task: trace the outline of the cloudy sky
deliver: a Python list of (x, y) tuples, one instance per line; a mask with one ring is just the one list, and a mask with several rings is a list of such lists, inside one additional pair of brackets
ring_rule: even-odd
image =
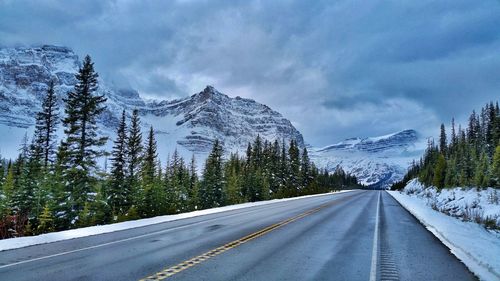
[(118, 86), (136, 88), (143, 96), (169, 99), (186, 96), (201, 91), (208, 83), (230, 96), (248, 97), (270, 106), (289, 118), (311, 144), (321, 146), (354, 136), (374, 136), (408, 128), (416, 129), (427, 135), (436, 134), (440, 122), (448, 122), (453, 116), (462, 121), (471, 110), (500, 97), (500, 2), (495, 0), (478, 0), (354, 1), (267, 1), (206, 1), (202, 0), (154, 1), (141, 0), (133, 1), (40, 1), (0, 0), (0, 46), (51, 44), (69, 46), (80, 55), (91, 54), (102, 77)]

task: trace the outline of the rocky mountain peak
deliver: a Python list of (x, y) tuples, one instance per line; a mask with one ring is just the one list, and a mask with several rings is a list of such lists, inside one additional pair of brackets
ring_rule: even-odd
[(229, 97), (221, 93), (215, 89), (216, 88), (210, 85), (207, 85), (204, 89), (204, 90), (192, 96), (192, 98), (201, 103), (208, 101), (213, 101), (217, 103), (221, 103), (221, 100), (225, 100), (229, 99)]
[(357, 137), (348, 139), (321, 149), (314, 150), (311, 157), (319, 167), (332, 171), (341, 166), (347, 172), (356, 175), (360, 182), (371, 187), (388, 188), (394, 182), (399, 180), (403, 177), (412, 161), (419, 158), (425, 148), (419, 133), (415, 130), (409, 129), (382, 136), (361, 138)]
[[(248, 143), (254, 140), (257, 135), (269, 140), (279, 139), (296, 140), (300, 146), (304, 144), (303, 137), (291, 123), (279, 113), (264, 105), (249, 99), (233, 98), (218, 91), (212, 86), (206, 86), (204, 90), (189, 97), (176, 100), (144, 100), (135, 89), (116, 89), (100, 79), (99, 92), (107, 97), (107, 109), (98, 120), (101, 133), (108, 135), (112, 139), (121, 114), (124, 109), (130, 114), (133, 109), (138, 109), (145, 130), (153, 126), (157, 134), (158, 145), (160, 154), (165, 156), (176, 148), (188, 158), (193, 154), (207, 154), (216, 138), (223, 142), (225, 151), (244, 151)], [(76, 82), (75, 76), (80, 66), (79, 58), (70, 48), (47, 45), (34, 47), (0, 48), (0, 133), (10, 131), (17, 143), (27, 130), (32, 130), (34, 123), (33, 117), (39, 109), (46, 90), (48, 81), (55, 79), (57, 83), (55, 91), (63, 111), (62, 98), (73, 88)], [(9, 144), (5, 138), (0, 140), (1, 155), (9, 156), (7, 150), (12, 152), (12, 158), (17, 153), (18, 143)], [(99, 65), (95, 66), (99, 72)]]

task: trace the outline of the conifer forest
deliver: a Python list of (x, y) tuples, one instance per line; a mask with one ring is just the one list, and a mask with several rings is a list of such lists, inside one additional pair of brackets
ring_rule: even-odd
[[(32, 136), (25, 136), (16, 160), (0, 159), (0, 238), (7, 238), (34, 235), (50, 232), (185, 212), (240, 203), (321, 193), (340, 189), (358, 187), (356, 178), (345, 173), (340, 169), (332, 173), (316, 168), (309, 158), (307, 148), (300, 148), (295, 141), (275, 140), (271, 142), (258, 136), (248, 147), (244, 155), (223, 150), (221, 143), (216, 139), (207, 159), (184, 159), (175, 150), (167, 160), (158, 158), (154, 127), (142, 132), (139, 111), (123, 112), (113, 140), (109, 140), (99, 134), (96, 121), (105, 108), (106, 97), (97, 94), (98, 76), (90, 57), (86, 56), (76, 77), (78, 82), (65, 98), (63, 112), (58, 107), (53, 82), (49, 83), (41, 111), (37, 113), (35, 131)], [(496, 148), (496, 155), (491, 149), (484, 151), (477, 150), (477, 158), (481, 164), (490, 165), (489, 157), (495, 155), (497, 164), (500, 159), (500, 149)], [(467, 143), (467, 148), (472, 145), (468, 136), (462, 136), (465, 132), (460, 131), (456, 139), (457, 144), (446, 149), (451, 156), (453, 149), (460, 150)], [(108, 140), (113, 142), (112, 151), (104, 151), (103, 147)], [(65, 129), (62, 139), (58, 139), (57, 132), (60, 125)], [(439, 154), (432, 145), (428, 154)], [(474, 138), (474, 147), (482, 147)], [(459, 173), (455, 179), (463, 180)], [(445, 183), (454, 180), (447, 177)], [(106, 159), (103, 167), (101, 159)], [(498, 106), (495, 113), (498, 118)], [(482, 126), (473, 129), (482, 130)]]

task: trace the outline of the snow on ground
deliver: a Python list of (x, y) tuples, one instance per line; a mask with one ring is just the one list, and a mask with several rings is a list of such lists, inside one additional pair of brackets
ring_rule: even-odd
[(418, 180), (414, 179), (405, 186), (403, 193), (415, 196), (425, 201), (431, 208), (451, 216), (459, 218), (466, 221), (471, 221), (491, 227), (500, 227), (500, 191), (492, 188), (481, 189), (473, 188), (463, 188), (459, 187), (442, 189), (441, 191), (434, 187), (424, 187)]
[[(482, 206), (481, 210), (485, 210), (483, 216), (496, 216), (497, 222), (500, 211), (497, 204), (486, 204), (487, 200), (483, 200), (490, 190), (478, 191), (474, 189), (464, 190), (457, 188), (438, 193), (432, 188), (423, 188), (419, 182), (413, 180), (407, 186), (403, 192), (389, 191), (392, 196), (421, 222), (430, 231), (448, 247), (454, 255), (458, 258), (475, 274), (482, 280), (500, 280), (500, 232), (487, 230), (484, 226), (474, 222), (461, 220), (450, 215), (466, 212), (468, 205), (470, 209), (480, 209), (470, 207), (472, 203), (476, 206)], [(437, 210), (455, 210), (448, 215)]]
[(344, 190), (342, 191), (297, 197), (292, 198), (268, 200), (267, 201), (253, 202), (227, 206), (190, 212), (172, 215), (168, 215), (111, 224), (105, 225), (88, 227), (63, 231), (44, 234), (36, 236), (12, 238), (3, 240), (0, 240), (0, 251), (2, 251), (36, 245), (72, 239), (113, 232), (151, 225), (161, 223), (188, 218), (223, 212), (233, 210), (264, 205), (281, 202), (319, 196), (322, 196), (334, 193), (341, 193), (353, 190)]

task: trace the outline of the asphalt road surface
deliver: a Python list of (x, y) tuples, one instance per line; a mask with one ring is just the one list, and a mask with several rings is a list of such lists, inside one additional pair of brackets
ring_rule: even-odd
[(385, 191), (352, 191), (270, 204), (197, 217), (112, 233), (0, 252), (0, 281), (20, 280), (231, 280), (427, 280), (477, 280), (458, 259)]

